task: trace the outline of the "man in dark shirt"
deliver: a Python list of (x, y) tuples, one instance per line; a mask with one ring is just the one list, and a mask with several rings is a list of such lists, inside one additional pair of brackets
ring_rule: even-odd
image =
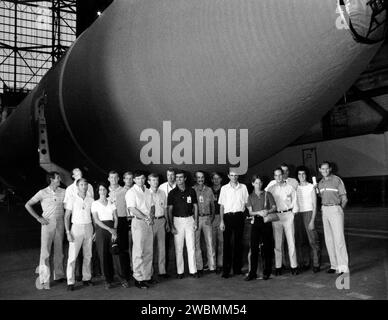
[(223, 233), (220, 229), (220, 206), (218, 202), (219, 197), (221, 188), (222, 178), (221, 174), (215, 172), (211, 174), (212, 185), (212, 189), (214, 197), (215, 202), (215, 217), (212, 223), (213, 233), (212, 237), (213, 243), (213, 250), (216, 255), (216, 259), (217, 273), (221, 272), (222, 268), (223, 256)]
[(186, 243), (190, 276), (198, 278), (195, 256), (195, 232), (198, 227), (198, 209), (196, 193), (193, 188), (186, 186), (186, 175), (184, 171), (176, 171), (176, 180), (177, 186), (168, 195), (168, 208), (169, 220), (171, 223), (171, 231), (174, 235), (174, 240), (176, 256), (177, 270), (177, 277), (182, 280), (184, 273), (184, 269), (183, 250), (185, 241)]

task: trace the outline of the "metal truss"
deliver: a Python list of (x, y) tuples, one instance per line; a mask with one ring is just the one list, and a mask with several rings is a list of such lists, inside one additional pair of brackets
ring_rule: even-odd
[(0, 83), (0, 92), (14, 90), (31, 90), (41, 79), (44, 75), (61, 56), (76, 38), (76, 0), (51, 0), (47, 1), (31, 0), (2, 0), (0, 3), (0, 27), (2, 31), (0, 34)]

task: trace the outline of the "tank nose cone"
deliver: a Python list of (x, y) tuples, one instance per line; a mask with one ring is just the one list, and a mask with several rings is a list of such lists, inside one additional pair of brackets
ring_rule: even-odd
[(387, 27), (387, 16), (388, 0), (339, 0), (339, 9), (341, 16), (342, 14), (343, 21), (346, 21), (346, 27), (350, 30), (357, 41), (363, 43), (375, 43), (383, 40), (385, 36)]

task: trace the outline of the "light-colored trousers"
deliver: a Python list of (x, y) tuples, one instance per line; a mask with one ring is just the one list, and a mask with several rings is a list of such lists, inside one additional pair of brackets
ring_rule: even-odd
[(201, 245), (200, 238), (201, 240), (201, 234), (203, 233), (206, 245), (207, 256), (207, 260), (208, 266), (211, 271), (215, 270), (215, 252), (213, 248), (213, 229), (211, 221), (211, 216), (209, 215), (207, 216), (199, 216), (199, 224), (198, 228), (195, 232), (195, 242), (196, 258), (196, 262), (197, 270), (203, 270), (203, 263)]
[(67, 269), (67, 281), (68, 285), (75, 284), (75, 266), (77, 257), (82, 246), (83, 253), (82, 272), (82, 281), (89, 281), (91, 278), (91, 269), (92, 247), (93, 229), (92, 222), (88, 224), (73, 224), (70, 232), (73, 237), (74, 241), (69, 243), (69, 247)]
[(330, 260), (331, 268), (337, 270), (337, 272), (349, 272), (348, 265), (348, 257), (344, 234), (344, 213), (342, 207), (338, 206), (322, 206), (322, 218), (324, 230), (324, 234), (326, 246)]
[(166, 233), (166, 221), (165, 217), (160, 219), (156, 219), (155, 218), (153, 227), (154, 241), (154, 255), (153, 253), (154, 259), (153, 258), (155, 267), (157, 263), (159, 275), (160, 274), (165, 274), (166, 272), (166, 255), (165, 251), (166, 247), (165, 245)]
[(177, 269), (178, 274), (184, 274), (184, 262), (183, 253), (184, 243), (186, 242), (189, 270), (190, 273), (193, 274), (197, 272), (196, 262), (195, 255), (195, 235), (194, 226), (195, 222), (193, 216), (188, 217), (174, 217), (173, 220), (174, 225), (178, 233), (174, 235), (174, 241), (176, 257)]
[(213, 234), (212, 235), (213, 247), (213, 251), (216, 257), (216, 262), (217, 267), (221, 268), (223, 263), (223, 232), (219, 229), (220, 223), (220, 214), (216, 215), (212, 225), (212, 230)]
[(278, 213), (280, 220), (272, 222), (273, 226), (273, 231), (275, 242), (275, 262), (276, 268), (282, 268), (282, 256), (283, 236), (283, 232), (285, 233), (287, 241), (288, 246), (288, 250), (291, 268), (297, 268), (297, 260), (295, 247), (294, 228), (294, 214), (291, 212), (287, 212), (283, 213)]
[(153, 226), (148, 224), (146, 221), (135, 218), (133, 218), (131, 227), (132, 231), (132, 238), (133, 242), (132, 253), (133, 277), (138, 281), (147, 281), (151, 279), (153, 270), (152, 266), (153, 260)]
[(42, 225), (41, 230), (41, 248), (40, 252), (39, 275), (41, 283), (48, 283), (50, 280), (50, 255), (52, 246), (54, 243), (54, 255), (53, 259), (54, 269), (54, 280), (60, 279), (65, 277), (63, 265), (63, 256), (64, 258), (63, 249), (64, 227), (64, 216), (53, 217), (48, 219), (49, 225)]

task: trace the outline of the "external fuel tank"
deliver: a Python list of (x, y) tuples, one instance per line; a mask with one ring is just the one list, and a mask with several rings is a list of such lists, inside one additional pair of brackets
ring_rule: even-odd
[[(51, 161), (67, 169), (78, 166), (102, 173), (111, 169), (122, 170), (140, 168), (162, 173), (167, 166), (180, 166), (163, 158), (163, 140), (172, 144), (172, 148), (179, 143), (163, 135), (163, 121), (171, 124), (173, 130), (183, 128), (194, 135), (196, 129), (248, 130), (247, 150), (249, 167), (255, 165), (285, 147), (319, 120), (354, 82), (378, 50), (380, 43), (366, 44), (355, 41), (350, 31), (339, 24), (341, 9), (337, 0), (115, 0), (90, 28), (79, 37), (61, 60), (52, 69), (0, 128), (0, 166), (26, 167), (39, 160), (36, 122), (34, 117), (37, 97), (47, 96), (44, 108)], [(141, 151), (147, 143), (139, 138), (145, 129), (152, 129), (160, 133), (160, 164), (144, 164), (140, 158)], [(348, 13), (355, 27), (360, 30), (368, 25), (369, 13), (366, 6), (356, 6), (368, 1), (353, 0)], [(194, 158), (198, 151), (193, 139), (192, 144), (192, 162), (188, 161), (180, 167), (190, 171), (200, 168), (204, 170), (225, 170), (232, 163), (200, 163)], [(216, 157), (222, 146), (216, 143), (213, 150)]]

